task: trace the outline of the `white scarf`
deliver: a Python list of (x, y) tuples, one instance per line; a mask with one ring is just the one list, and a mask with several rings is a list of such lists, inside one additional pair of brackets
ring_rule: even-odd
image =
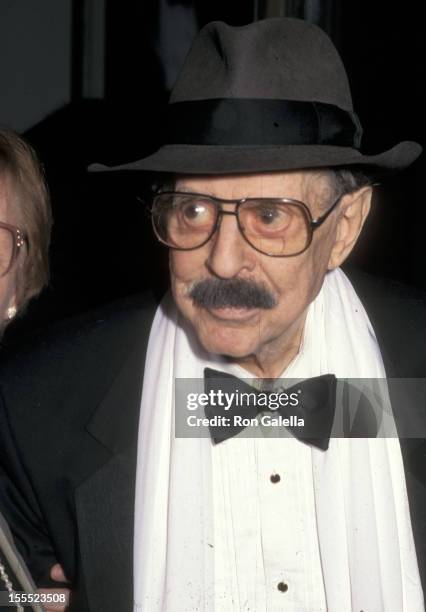
[[(206, 544), (213, 542), (212, 443), (207, 437), (174, 438), (174, 379), (179, 378), (203, 378), (205, 366), (236, 373), (222, 358), (205, 353), (198, 345), (192, 331), (179, 315), (171, 297), (167, 296), (157, 311), (150, 335), (146, 361), (139, 430), (135, 507), (134, 565), (135, 610), (154, 612), (215, 611), (214, 547)], [(312, 448), (312, 461), (319, 542), (328, 612), (360, 610), (367, 612), (419, 612), (425, 609), (413, 540), (401, 453), (398, 438), (379, 439), (331, 439), (328, 452)], [(352, 286), (341, 270), (327, 273), (321, 292), (309, 307), (300, 351), (283, 376), (290, 378), (303, 378), (334, 372), (338, 378), (385, 378), (385, 372), (375, 335), (366, 313)]]

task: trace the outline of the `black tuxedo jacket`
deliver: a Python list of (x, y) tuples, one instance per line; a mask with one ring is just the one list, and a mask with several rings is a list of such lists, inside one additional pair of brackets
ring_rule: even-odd
[[(73, 585), (72, 610), (98, 612), (127, 612), (132, 610), (134, 489), (138, 421), (146, 347), (155, 307), (154, 301), (147, 295), (123, 302), (63, 324), (30, 348), (21, 348), (17, 356), (9, 356), (0, 367), (0, 508), (7, 518), (15, 536), (18, 546), (38, 584), (46, 586), (49, 567), (59, 560)], [(361, 276), (351, 279), (373, 323), (389, 375), (403, 377), (426, 377), (426, 323), (425, 302), (421, 297)], [(426, 591), (426, 445), (424, 439), (401, 440), (414, 534), (424, 591)]]

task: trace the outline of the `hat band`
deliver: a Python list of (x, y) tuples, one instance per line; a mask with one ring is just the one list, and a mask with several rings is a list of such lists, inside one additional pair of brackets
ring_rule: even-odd
[(324, 103), (273, 99), (236, 99), (219, 98), (215, 99), (176, 102), (168, 105), (167, 114), (167, 143), (174, 144), (248, 146), (283, 145), (332, 145), (359, 149), (362, 135), (362, 129), (357, 115), (334, 105)]

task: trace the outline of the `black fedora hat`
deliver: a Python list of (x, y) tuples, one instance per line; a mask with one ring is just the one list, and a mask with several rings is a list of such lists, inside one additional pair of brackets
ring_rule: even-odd
[(138, 170), (192, 174), (216, 174), (261, 172), (337, 166), (355, 166), (369, 167), (378, 174), (405, 168), (421, 154), (421, 146), (414, 142), (401, 142), (388, 151), (374, 155), (365, 155), (360, 151), (362, 128), (354, 111), (346, 72), (337, 51), (328, 36), (318, 27), (301, 20), (285, 18), (273, 18), (234, 28), (222, 22), (213, 22), (204, 27), (196, 37), (172, 92), (163, 124), (163, 145), (154, 153), (140, 160), (111, 168), (97, 164), (91, 166), (91, 170)]

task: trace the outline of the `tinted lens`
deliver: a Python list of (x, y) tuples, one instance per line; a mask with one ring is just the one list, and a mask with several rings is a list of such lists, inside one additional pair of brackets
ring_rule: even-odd
[(11, 230), (4, 228), (0, 227), (0, 276), (4, 275), (8, 270), (10, 266), (12, 259), (14, 247), (14, 236)]
[(243, 203), (239, 211), (240, 224), (245, 237), (256, 249), (266, 254), (276, 256), (288, 256), (297, 254), (305, 250), (310, 240), (311, 231), (308, 216), (303, 206), (290, 202), (286, 203), (265, 199), (261, 200), (250, 200)]
[(198, 247), (208, 240), (212, 233), (216, 222), (216, 207), (212, 201), (201, 196), (178, 194), (168, 194), (164, 193), (155, 197), (152, 210), (152, 217), (155, 232), (161, 241), (173, 248), (189, 249)]

